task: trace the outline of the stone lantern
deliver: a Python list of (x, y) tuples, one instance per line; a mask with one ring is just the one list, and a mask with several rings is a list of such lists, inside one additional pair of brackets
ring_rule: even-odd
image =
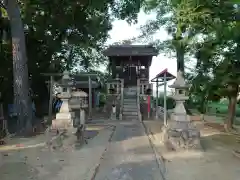
[(187, 115), (184, 103), (188, 98), (186, 94), (186, 90), (188, 89), (188, 85), (186, 84), (183, 76), (181, 72), (180, 71), (177, 73), (177, 77), (174, 83), (169, 87), (174, 88), (175, 88), (175, 93), (173, 97), (176, 101), (176, 105), (172, 114), (171, 120), (168, 124), (166, 128), (165, 126), (163, 132), (164, 136), (164, 141), (171, 145), (174, 150), (183, 149), (201, 149), (200, 138), (200, 133), (193, 125), (190, 120), (189, 116)]
[(88, 108), (88, 94), (83, 91), (79, 90), (79, 91), (72, 92), (72, 97), (70, 101), (70, 105), (72, 110), (73, 110), (75, 118), (74, 117), (73, 125), (75, 128), (79, 126), (80, 125), (84, 125), (85, 123), (86, 118), (85, 117), (85, 109)]
[(62, 121), (62, 125), (63, 125), (65, 129), (72, 123), (72, 117), (71, 110), (69, 105), (69, 101), (71, 97), (71, 88), (73, 84), (69, 75), (69, 73), (68, 71), (64, 71), (63, 76), (61, 82), (62, 83), (59, 83), (60, 88), (60, 92), (59, 97), (62, 101), (62, 104), (59, 113), (56, 114), (56, 121)]

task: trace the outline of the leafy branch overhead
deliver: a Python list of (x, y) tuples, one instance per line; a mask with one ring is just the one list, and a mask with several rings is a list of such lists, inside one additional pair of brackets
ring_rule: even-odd
[[(152, 13), (156, 16), (141, 27), (142, 34), (137, 38), (131, 40), (135, 41), (149, 42), (159, 49), (160, 53), (169, 54), (177, 59), (178, 68), (182, 71), (184, 70), (183, 64), (188, 59), (188, 64), (194, 64), (190, 61), (195, 61), (196, 66), (194, 67), (192, 72), (188, 72), (186, 75), (191, 85), (190, 94), (191, 98), (197, 98), (201, 107), (205, 106), (207, 101), (212, 100), (218, 100), (223, 97), (229, 98), (229, 112), (227, 120), (228, 127), (231, 128), (234, 117), (236, 102), (235, 100), (239, 91), (240, 47), (240, 36), (239, 32), (240, 24), (240, 13), (238, 0), (234, 1), (227, 0), (225, 1), (211, 1), (205, 0), (201, 1), (193, 0), (172, 0), (168, 1), (152, 0), (147, 0), (142, 5), (142, 9), (147, 13)], [(161, 30), (165, 30), (168, 34), (168, 37), (159, 39), (154, 35)], [(204, 108), (199, 109), (202, 113)]]

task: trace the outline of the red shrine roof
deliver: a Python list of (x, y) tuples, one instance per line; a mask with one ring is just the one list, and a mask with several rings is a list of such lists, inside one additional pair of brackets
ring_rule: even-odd
[(152, 82), (157, 82), (157, 81), (161, 82), (164, 80), (164, 76), (166, 73), (166, 80), (168, 81), (176, 78), (174, 75), (167, 71), (169, 70), (167, 68), (165, 69), (156, 75), (151, 81)]

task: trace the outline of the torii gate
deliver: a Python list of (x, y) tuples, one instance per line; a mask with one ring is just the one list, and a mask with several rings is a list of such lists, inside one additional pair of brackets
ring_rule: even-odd
[(158, 108), (158, 87), (164, 85), (164, 125), (167, 125), (167, 105), (166, 101), (167, 97), (166, 93), (167, 93), (166, 89), (167, 85), (167, 81), (169, 81), (175, 79), (175, 76), (168, 72), (168, 69), (167, 68), (165, 69), (155, 76), (156, 77), (152, 79), (151, 82), (156, 82), (156, 117), (158, 120), (157, 106)]

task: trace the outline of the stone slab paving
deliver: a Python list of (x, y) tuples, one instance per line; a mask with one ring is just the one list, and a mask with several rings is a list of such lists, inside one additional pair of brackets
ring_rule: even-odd
[(87, 134), (88, 138), (92, 137), (93, 139), (89, 140), (88, 144), (80, 147), (76, 142), (76, 136), (70, 134), (68, 138), (63, 142), (63, 146), (58, 149), (51, 149), (51, 150), (46, 147), (42, 148), (31, 148), (22, 150), (18, 150), (0, 153), (0, 174), (1, 180), (29, 180), (27, 179), (36, 180), (91, 180), (96, 168), (100, 161), (100, 159), (108, 144), (109, 138), (113, 131), (113, 128), (99, 128), (101, 129), (97, 135), (92, 131), (97, 129), (95, 128)]
[(212, 140), (211, 139), (211, 133), (207, 134), (201, 130), (201, 134), (203, 139), (208, 137), (210, 144), (206, 147), (206, 151), (193, 151), (171, 152), (167, 151), (160, 142), (161, 140), (161, 130), (162, 122), (152, 121), (146, 121), (144, 122), (147, 127), (151, 132), (150, 134), (151, 138), (159, 153), (163, 158), (166, 169), (165, 176), (167, 180), (183, 180), (214, 180), (212, 179), (221, 180), (240, 180), (240, 160), (232, 155), (232, 149), (223, 144), (220, 144)]
[(117, 125), (116, 130), (112, 138), (112, 140), (105, 154), (102, 159), (97, 173), (94, 179), (97, 180), (162, 180), (161, 176), (154, 152), (150, 145), (148, 138), (145, 134), (144, 130), (140, 122), (124, 122)]

